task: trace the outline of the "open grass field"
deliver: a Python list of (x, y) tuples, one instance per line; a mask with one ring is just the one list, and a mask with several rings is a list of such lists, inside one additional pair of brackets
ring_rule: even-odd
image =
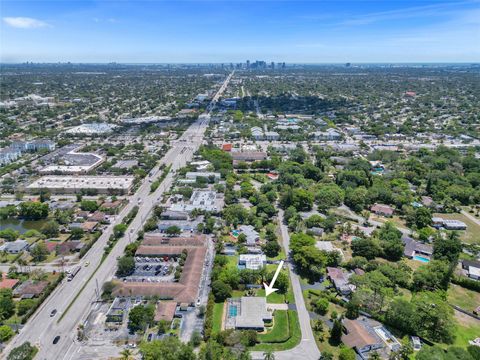
[(471, 244), (480, 244), (480, 226), (476, 223), (462, 214), (457, 213), (451, 214), (436, 213), (431, 216), (440, 217), (444, 219), (457, 220), (464, 222), (467, 226), (467, 231), (458, 231), (461, 241)]
[(480, 321), (462, 313), (455, 311), (455, 318), (457, 322), (457, 328), (455, 333), (456, 337), (455, 341), (453, 345), (463, 347), (469, 346), (469, 341), (474, 339), (480, 336)]
[(472, 312), (476, 307), (480, 306), (480, 293), (470, 290), (469, 290), (457, 285), (451, 284), (448, 290), (447, 295), (447, 299), (450, 304), (455, 305), (467, 311)]

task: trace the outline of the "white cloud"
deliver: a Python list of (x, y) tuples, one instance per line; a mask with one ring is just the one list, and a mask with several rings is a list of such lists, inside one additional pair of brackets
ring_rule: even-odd
[(17, 28), (28, 29), (37, 28), (47, 27), (51, 26), (47, 23), (43, 21), (37, 19), (26, 17), (4, 17), (3, 20), (6, 24), (12, 27)]

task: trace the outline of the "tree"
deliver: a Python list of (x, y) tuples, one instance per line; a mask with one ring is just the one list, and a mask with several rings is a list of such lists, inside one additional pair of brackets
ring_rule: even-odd
[(418, 229), (427, 228), (432, 222), (432, 215), (430, 210), (426, 207), (420, 207), (416, 209), (407, 213), (406, 220), (408, 226), (413, 226), (417, 228)]
[(17, 313), (19, 316), (23, 316), (25, 314), (35, 305), (36, 301), (37, 300), (31, 299), (22, 299), (24, 300), (20, 300), (17, 304)]
[[(287, 274), (283, 272), (280, 272), (275, 282), (274, 287), (278, 289), (278, 293), (283, 294), (287, 292), (289, 284), (289, 279)], [(267, 281), (270, 283), (273, 278), (275, 271), (273, 271), (269, 273), (267, 277)]]
[(447, 290), (448, 286), (452, 273), (450, 265), (446, 262), (439, 260), (431, 260), (428, 264), (420, 266), (413, 274), (413, 286), (414, 290), (418, 291), (425, 290), (436, 290), (440, 289)]
[(34, 262), (40, 262), (44, 261), (47, 257), (49, 253), (48, 249), (45, 243), (46, 242), (40, 241), (35, 244), (30, 250), (30, 254), (32, 257)]
[(329, 303), (328, 299), (321, 297), (323, 298), (319, 298), (315, 303), (315, 312), (316, 312), (321, 315), (325, 315), (327, 312), (329, 307)]
[(126, 224), (118, 224), (114, 226), (113, 231), (115, 238), (119, 238), (123, 236), (128, 228)]
[(130, 275), (134, 272), (135, 268), (135, 262), (134, 257), (128, 256), (123, 256), (118, 259), (116, 275), (118, 277), (125, 277)]
[(339, 356), (339, 360), (355, 360), (356, 358), (356, 354), (354, 350), (350, 348), (342, 347), (340, 350)]
[(49, 238), (52, 238), (58, 236), (59, 232), (59, 224), (55, 221), (52, 220), (43, 225), (43, 226), (41, 230), (42, 233)]
[(367, 260), (371, 260), (375, 258), (382, 251), (378, 242), (371, 238), (367, 239), (359, 238), (361, 239), (356, 239), (352, 241), (351, 246), (353, 253), (353, 257), (360, 256), (366, 258)]
[(330, 331), (330, 338), (329, 340), (332, 345), (338, 345), (341, 343), (342, 331), (342, 324), (340, 320), (339, 319), (335, 319), (333, 323), (332, 329)]
[(84, 230), (82, 228), (78, 227), (75, 227), (71, 229), (71, 239), (74, 240), (78, 240), (82, 238), (84, 234)]
[(132, 334), (133, 333), (139, 331), (144, 331), (149, 325), (153, 324), (154, 318), (155, 309), (153, 305), (137, 305), (130, 310), (129, 315), (128, 328)]
[(212, 291), (216, 302), (222, 302), (224, 301), (231, 296), (232, 289), (230, 285), (227, 284), (221, 280), (217, 280), (212, 283)]
[(9, 242), (11, 241), (15, 241), (18, 237), (19, 236), (19, 232), (12, 229), (10, 228), (6, 228), (8, 229), (1, 230), (0, 233), (0, 238), (2, 238)]
[(26, 342), (21, 345), (13, 349), (12, 350), (9, 355), (8, 354), (7, 360), (33, 360), (34, 357), (37, 351), (36, 347), (31, 345), (30, 342)]
[(0, 342), (5, 342), (7, 341), (15, 335), (15, 333), (11, 327), (7, 325), (3, 325), (1, 326), (0, 327)]
[(19, 210), (19, 216), (26, 219), (31, 220), (37, 220), (46, 218), (48, 215), (48, 203), (30, 202), (21, 202)]
[(80, 204), (80, 208), (84, 211), (92, 212), (96, 211), (99, 207), (99, 206), (96, 201), (92, 200), (81, 200)]
[(457, 232), (451, 232), (445, 237), (440, 234), (435, 237), (433, 245), (433, 255), (434, 259), (448, 261), (452, 266), (456, 266), (459, 257), (462, 250), (462, 244), (459, 237)]
[[(161, 340), (155, 340), (151, 342), (142, 342), (139, 348), (139, 352), (144, 360), (155, 360), (159, 359), (164, 360), (195, 360), (196, 356), (191, 345), (183, 344), (177, 337), (166, 337)], [(207, 359), (217, 360), (217, 358), (209, 358)]]
[(325, 210), (329, 208), (341, 205), (344, 199), (345, 194), (343, 190), (338, 185), (334, 184), (324, 184), (326, 185), (321, 185), (316, 195), (316, 201), (318, 205), (320, 210)]
[(422, 292), (417, 294), (413, 297), (411, 302), (414, 307), (414, 316), (412, 320), (414, 328), (417, 334), (430, 340), (437, 342), (452, 343), (455, 338), (455, 323), (453, 317), (453, 310), (447, 302), (442, 297), (440, 293), (436, 292)]
[(277, 241), (275, 240), (271, 241), (267, 241), (265, 245), (263, 246), (263, 250), (266, 256), (269, 257), (274, 257), (278, 256), (279, 252), (280, 252), (281, 248)]
[(171, 236), (173, 236), (181, 234), (182, 230), (177, 226), (175, 225), (171, 225), (173, 226), (170, 226), (166, 229), (166, 233)]
[(445, 360), (445, 353), (443, 349), (436, 345), (432, 346), (423, 346), (417, 354), (416, 353), (415, 359), (418, 360)]

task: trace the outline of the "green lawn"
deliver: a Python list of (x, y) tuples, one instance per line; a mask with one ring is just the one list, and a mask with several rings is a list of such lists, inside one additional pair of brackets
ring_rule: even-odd
[[(301, 331), (299, 326), (298, 315), (295, 310), (288, 310), (288, 322), (289, 338), (285, 342), (275, 343), (262, 343), (258, 344), (251, 348), (252, 351), (265, 351), (269, 350), (276, 351), (281, 351), (290, 349), (296, 346), (300, 342), (301, 338)], [(260, 334), (259, 337), (260, 340)]]
[(213, 310), (212, 329), (212, 335), (217, 333), (221, 331), (221, 326), (223, 319), (223, 312), (224, 304), (223, 302), (221, 303), (215, 303)]
[(473, 320), (477, 322), (474, 323), (462, 325), (457, 326), (457, 329), (455, 333), (456, 337), (455, 341), (453, 345), (461, 347), (466, 347), (469, 345), (469, 341), (474, 339), (480, 335), (480, 321)]
[(469, 290), (457, 285), (451, 284), (448, 290), (447, 295), (448, 302), (453, 305), (459, 306), (461, 308), (467, 311), (473, 311), (476, 307), (480, 305), (480, 293), (470, 290)]
[[(267, 303), (274, 303), (276, 304), (285, 303), (285, 296), (282, 294), (277, 293), (279, 292), (273, 292), (275, 293), (271, 293), (267, 298)], [(265, 289), (263, 288), (261, 289), (260, 289), (256, 292), (256, 296), (263, 297), (265, 296)]]
[(228, 262), (226, 266), (228, 268), (237, 268), (238, 264), (239, 257), (237, 256), (226, 256)]
[(287, 311), (276, 310), (274, 314), (274, 324), (273, 329), (265, 334), (259, 334), (258, 337), (259, 341), (263, 343), (279, 343), (287, 341), (290, 337), (288, 325), (289, 325), (288, 315)]

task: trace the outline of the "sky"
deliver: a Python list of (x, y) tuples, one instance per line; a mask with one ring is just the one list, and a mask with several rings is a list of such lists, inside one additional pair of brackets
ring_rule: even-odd
[(44, 1), (0, 0), (0, 62), (69, 62), (170, 63), (234, 63), (259, 60), (293, 63), (329, 63), (480, 62), (480, 0), (466, 1), (402, 1), (398, 0), (356, 1), (331, 0), (291, 1), (274, 0), (240, 1), (218, 0), (214, 1), (112, 0), (83, 1), (67, 0)]

